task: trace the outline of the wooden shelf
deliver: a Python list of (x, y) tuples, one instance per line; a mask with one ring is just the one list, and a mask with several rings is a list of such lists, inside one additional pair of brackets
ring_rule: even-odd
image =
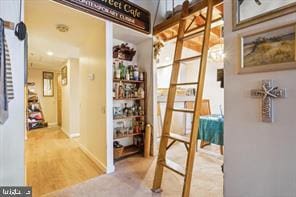
[(118, 82), (127, 83), (140, 83), (138, 84), (144, 83), (144, 81), (136, 80), (125, 80), (117, 79), (113, 79), (113, 82), (117, 82), (120, 83)]
[(132, 146), (128, 146), (124, 147), (123, 153), (121, 157), (115, 159), (115, 161), (117, 161), (129, 156), (140, 153), (141, 151), (142, 150), (138, 147), (134, 145), (130, 145)]
[(125, 135), (118, 137), (114, 137), (114, 140), (119, 139), (131, 137), (139, 135), (143, 135), (143, 133), (134, 133), (126, 135)]
[(138, 118), (143, 118), (146, 116), (129, 116), (127, 117), (115, 118), (112, 120), (126, 120)]
[(117, 98), (119, 99), (113, 98), (114, 101), (132, 101), (139, 100), (143, 100), (146, 98)]

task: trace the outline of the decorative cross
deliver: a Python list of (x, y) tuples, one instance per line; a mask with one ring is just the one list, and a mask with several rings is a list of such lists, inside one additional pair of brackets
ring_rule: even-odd
[(278, 87), (274, 87), (274, 81), (272, 80), (262, 80), (262, 89), (257, 89), (251, 90), (251, 96), (256, 98), (261, 97), (262, 97), (262, 121), (265, 122), (273, 122), (273, 99), (278, 98), (287, 98), (286, 89), (279, 89)]

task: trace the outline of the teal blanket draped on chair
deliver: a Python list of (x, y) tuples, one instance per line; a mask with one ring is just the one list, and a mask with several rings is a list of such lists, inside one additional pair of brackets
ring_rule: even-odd
[(202, 140), (215, 144), (220, 145), (224, 145), (224, 118), (220, 115), (210, 115), (206, 116), (201, 116), (200, 119), (199, 131), (198, 135), (198, 139)]

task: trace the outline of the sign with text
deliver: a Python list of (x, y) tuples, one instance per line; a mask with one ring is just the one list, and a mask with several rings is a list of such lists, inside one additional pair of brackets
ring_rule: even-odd
[(119, 24), (129, 27), (147, 34), (150, 34), (150, 12), (128, 1), (124, 0), (53, 0), (55, 1), (68, 6), (90, 14), (107, 19)]

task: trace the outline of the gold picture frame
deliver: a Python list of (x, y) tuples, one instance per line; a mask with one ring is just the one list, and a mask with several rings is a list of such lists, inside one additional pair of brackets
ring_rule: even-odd
[[(260, 23), (285, 15), (296, 12), (296, 2), (293, 2), (271, 10), (258, 14), (246, 19), (242, 20), (240, 20), (240, 12), (239, 1), (243, 1), (245, 0), (232, 0), (232, 5), (233, 25), (233, 31), (234, 31), (251, 26)], [(246, 0), (246, 1), (259, 2), (259, 5), (262, 0)], [(252, 10), (253, 7), (249, 8)]]
[(61, 72), (61, 82), (62, 86), (66, 86), (68, 81), (68, 79), (67, 66), (63, 66), (65, 67), (62, 67)]
[(43, 97), (54, 97), (54, 72), (49, 72), (45, 71), (42, 73), (43, 89)]
[(254, 32), (256, 31), (245, 33), (240, 35), (239, 39), (240, 55), (237, 71), (238, 74), (265, 72), (277, 71), (291, 69), (296, 69), (296, 23), (293, 23), (258, 32)]

